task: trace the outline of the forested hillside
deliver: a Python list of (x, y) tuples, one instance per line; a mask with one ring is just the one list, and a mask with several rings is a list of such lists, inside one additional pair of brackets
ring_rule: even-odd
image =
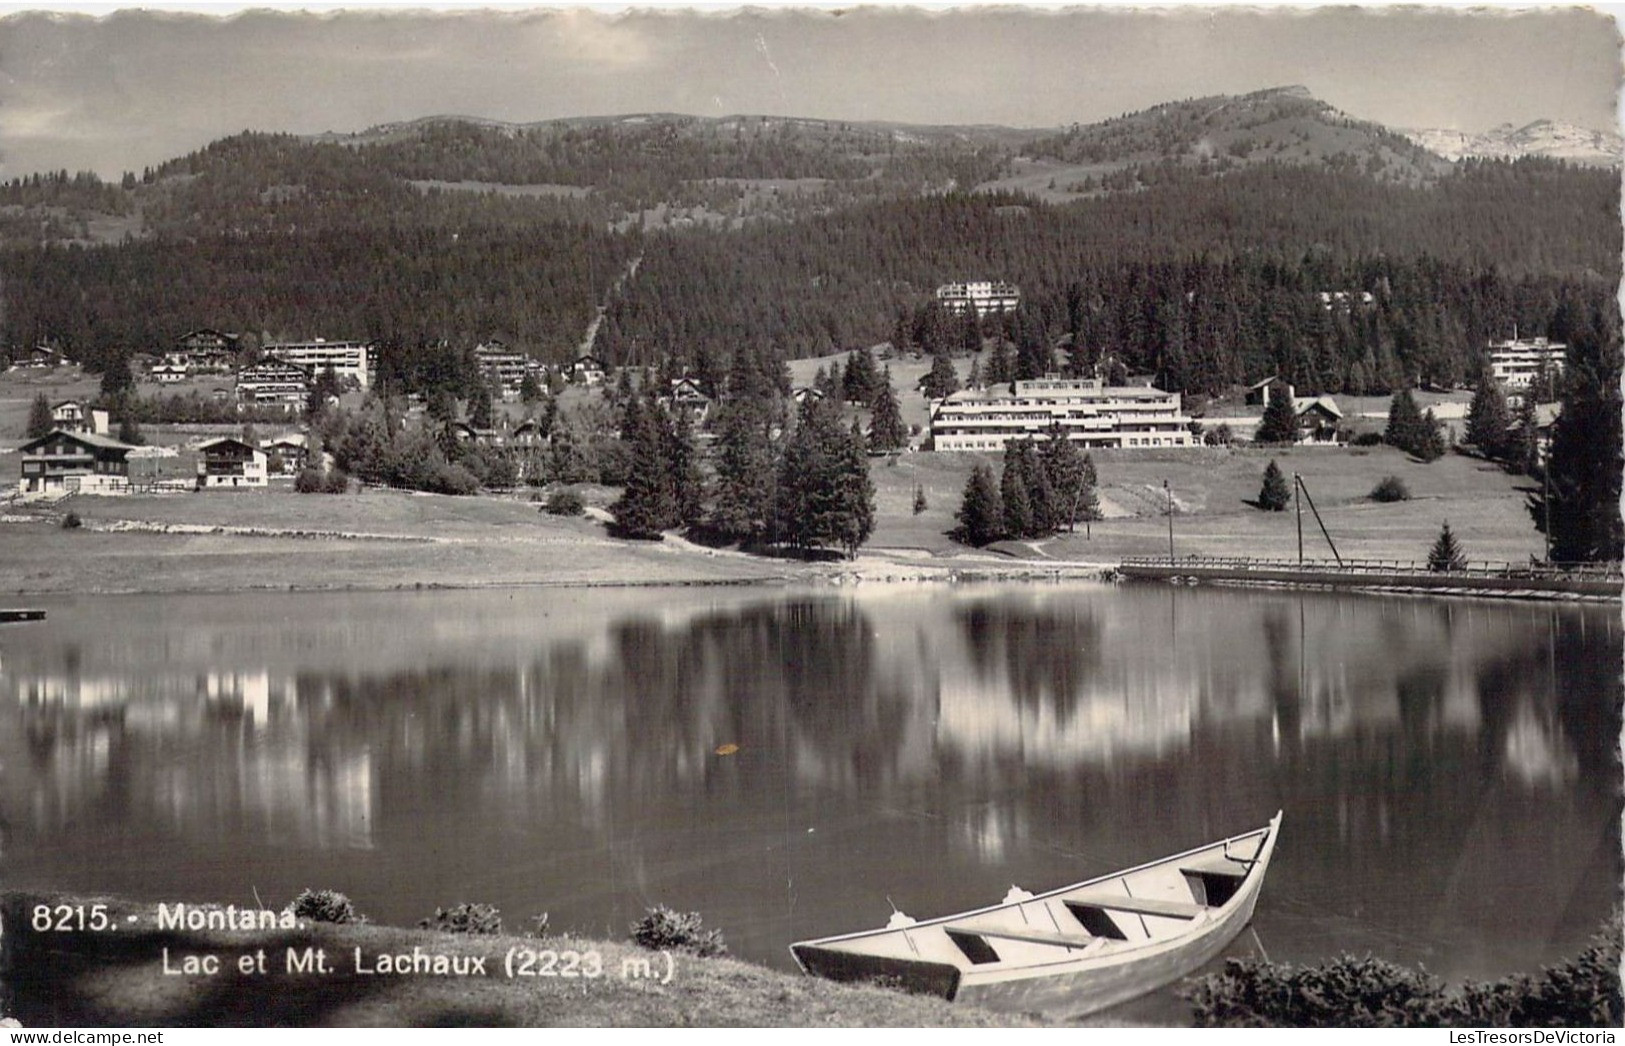
[[(805, 120), (648, 116), (512, 126), (441, 118), (318, 140), (247, 132), (113, 185), (61, 172), (0, 185), (0, 345), (12, 351), (48, 340), (95, 368), (136, 351), (160, 351), (184, 331), (204, 326), (267, 337), (367, 338), (395, 346), (466, 345), (494, 336), (554, 363), (571, 357), (599, 306), (607, 308), (594, 350), (612, 362), (671, 362), (715, 373), (744, 344), (784, 360), (894, 340), (933, 349), (947, 326), (926, 307), (938, 283), (966, 279), (1007, 279), (1023, 289), (1021, 312), (987, 328), (1036, 358), (1065, 344), (1075, 350), (1052, 361), (1083, 368), (1108, 357), (1176, 389), (1210, 392), (1278, 370), (1307, 390), (1376, 392), (1407, 381), (1471, 381), (1488, 338), (1613, 330), (1621, 244), (1616, 175), (1542, 160), (1449, 163), (1291, 90), (1172, 104), (1056, 135), (991, 128), (915, 128)], [(1039, 196), (993, 190), (1016, 162), (1077, 163), (1102, 172), (1091, 191)], [(1321, 293), (1352, 295), (1328, 308)]]

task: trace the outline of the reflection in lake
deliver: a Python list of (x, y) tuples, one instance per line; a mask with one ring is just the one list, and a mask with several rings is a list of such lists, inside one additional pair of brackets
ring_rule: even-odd
[(407, 923), (458, 900), (497, 903), (513, 927), (545, 909), (556, 925), (615, 934), (653, 902), (701, 910), (743, 957), (787, 967), (790, 940), (883, 922), (888, 898), (920, 917), (994, 901), (1014, 882), (1035, 890), (1166, 854), (1286, 812), (1282, 844), (1255, 923), (1273, 958), (1297, 961), (1366, 950), (1450, 976), (1492, 976), (1545, 963), (1576, 948), (1618, 895), (1620, 636), (1616, 610), (1334, 595), (1078, 585), (801, 591), (545, 591), (101, 598), (51, 604), (48, 622), (0, 630), (0, 872), (10, 884), (115, 892), (154, 900), (288, 898), (305, 886), (340, 888), (378, 921)]

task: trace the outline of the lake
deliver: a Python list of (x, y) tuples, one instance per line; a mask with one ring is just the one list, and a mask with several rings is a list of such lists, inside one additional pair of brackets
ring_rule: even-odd
[[(1454, 979), (1530, 971), (1577, 951), (1620, 897), (1620, 726), (1622, 641), (1618, 607), (1082, 583), (793, 589), (523, 589), (456, 592), (290, 593), (37, 599), (47, 622), (0, 626), (0, 875), (5, 885), (280, 907), (304, 887), (340, 889), (376, 922), (408, 924), (461, 901), (496, 904), (514, 932), (545, 911), (553, 927), (618, 937), (652, 904), (702, 912), (739, 957), (787, 969), (790, 941), (882, 925), (895, 906), (921, 919), (995, 902), (1014, 884), (1036, 892), (1257, 827), (1284, 809), (1281, 840), (1252, 925), (1233, 950), (1298, 963), (1367, 952)], [(1124, 1019), (1177, 1017), (1179, 1000), (1165, 991)]]

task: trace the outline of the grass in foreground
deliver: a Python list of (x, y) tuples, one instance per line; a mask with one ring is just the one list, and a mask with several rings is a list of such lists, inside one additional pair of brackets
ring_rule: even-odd
[[(566, 936), (537, 938), (452, 934), (366, 925), (312, 923), (296, 929), (229, 931), (158, 930), (156, 906), (103, 898), (10, 893), (0, 898), (6, 933), (0, 957), (0, 984), (7, 988), (6, 1012), (26, 1026), (160, 1026), (545, 1027), (800, 1026), (985, 1027), (1032, 1026), (1034, 1021), (873, 987), (851, 986), (779, 972), (724, 958), (703, 959), (672, 952), (669, 981), (665, 955), (628, 944)], [(378, 968), (378, 954), (410, 954), (414, 948), (465, 965), (483, 957), (485, 972), (456, 975), (359, 973), (354, 957), (359, 948), (366, 969)], [(38, 904), (105, 905), (115, 931), (34, 932), (31, 913)], [(506, 976), (506, 959), (513, 953), (515, 973), (524, 968), (524, 955), (547, 949), (556, 954), (555, 973), (565, 969), (565, 951), (595, 956), (601, 977)], [(308, 949), (322, 949), (331, 973), (287, 972), (287, 954), (305, 957)], [(219, 974), (165, 973), (165, 948), (171, 970), (185, 967), (185, 956), (219, 956)], [(254, 965), (263, 950), (267, 972), (238, 973), (241, 955)], [(538, 975), (545, 962), (531, 960), (530, 969)]]

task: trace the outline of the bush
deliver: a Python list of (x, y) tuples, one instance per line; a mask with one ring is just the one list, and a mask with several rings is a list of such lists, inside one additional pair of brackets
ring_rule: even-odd
[(60, 524), (62, 529), (77, 529), (82, 527), (82, 519), (75, 513), (69, 511), (62, 519)]
[(300, 493), (315, 493), (342, 494), (348, 490), (349, 476), (341, 470), (335, 469), (325, 472), (319, 468), (307, 467), (299, 472), (295, 480), (295, 490)]
[(1227, 447), (1234, 444), (1235, 438), (1232, 430), (1228, 424), (1220, 423), (1214, 427), (1206, 430), (1202, 433), (1202, 443), (1207, 446), (1222, 446)]
[(1369, 447), (1382, 445), (1384, 441), (1380, 433), (1372, 432), (1365, 432), (1355, 436), (1349, 441), (1352, 446), (1359, 447)]
[(477, 494), (480, 488), (480, 480), (470, 471), (460, 464), (438, 463), (426, 478), (420, 489), (433, 493), (461, 496), (468, 496)]
[(1399, 478), (1395, 476), (1387, 476), (1374, 487), (1369, 496), (1372, 500), (1387, 503), (1410, 500), (1411, 494), (1406, 484)]
[(450, 933), (493, 935), (501, 933), (502, 923), (498, 909), (491, 905), (462, 903), (450, 909), (437, 908), (433, 917), (420, 920), (419, 927)]
[(330, 890), (314, 891), (306, 887), (290, 904), (289, 908), (295, 917), (309, 919), (313, 921), (342, 924), (367, 922), (366, 917), (356, 912), (350, 899), (342, 893)]
[(662, 905), (649, 909), (643, 919), (631, 926), (631, 937), (634, 942), (647, 949), (685, 951), (700, 957), (725, 956), (729, 953), (720, 930), (703, 930), (701, 915), (696, 912), (680, 913)]
[(1194, 1002), (1198, 1026), (1287, 1027), (1559, 1027), (1618, 1028), (1625, 1019), (1619, 972), (1622, 932), (1618, 909), (1579, 956), (1545, 969), (1535, 976), (1521, 975), (1486, 984), (1467, 982), (1459, 991), (1448, 992), (1434, 977), (1380, 960), (1345, 956), (1319, 965), (1299, 969), (1257, 960), (1229, 960), (1223, 972), (1200, 979), (1187, 995)]
[(544, 511), (553, 515), (576, 516), (583, 515), (585, 508), (585, 503), (580, 494), (572, 490), (558, 490), (549, 494), (544, 506)]

